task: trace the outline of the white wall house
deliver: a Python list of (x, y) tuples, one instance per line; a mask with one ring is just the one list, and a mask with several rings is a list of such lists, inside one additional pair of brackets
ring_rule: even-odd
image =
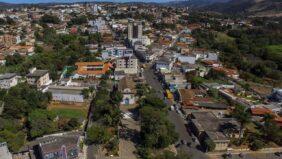
[(8, 89), (12, 87), (17, 85), (18, 84), (18, 80), (16, 74), (14, 73), (6, 73), (4, 74), (0, 74), (0, 88), (3, 89)]

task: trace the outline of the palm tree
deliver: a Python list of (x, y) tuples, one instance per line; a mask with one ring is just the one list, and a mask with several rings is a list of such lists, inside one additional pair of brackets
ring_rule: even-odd
[(233, 117), (235, 117), (240, 124), (239, 136), (239, 140), (240, 142), (243, 134), (243, 131), (247, 123), (249, 123), (251, 121), (251, 117), (249, 113), (250, 112), (247, 112), (245, 107), (241, 105), (237, 105), (235, 108), (234, 112), (233, 113)]

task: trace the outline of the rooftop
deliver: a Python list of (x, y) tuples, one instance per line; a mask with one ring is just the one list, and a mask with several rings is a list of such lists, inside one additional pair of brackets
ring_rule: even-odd
[(16, 73), (7, 73), (3, 74), (0, 74), (0, 80), (10, 79), (16, 76)]
[(32, 72), (27, 75), (27, 77), (41, 77), (48, 73), (50, 71), (46, 70), (36, 70)]

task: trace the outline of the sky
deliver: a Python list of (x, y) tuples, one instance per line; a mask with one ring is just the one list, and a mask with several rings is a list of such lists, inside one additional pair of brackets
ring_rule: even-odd
[[(57, 2), (76, 2), (91, 1), (91, 0), (4, 0), (0, 0), (0, 2), (13, 3), (40, 3)], [(92, 1), (103, 1), (120, 2), (128, 2), (132, 1), (137, 2), (164, 2), (173, 1), (171, 0), (92, 0)]]

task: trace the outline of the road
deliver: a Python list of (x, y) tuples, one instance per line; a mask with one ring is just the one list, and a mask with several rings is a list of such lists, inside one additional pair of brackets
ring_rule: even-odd
[[(188, 142), (192, 143), (191, 147), (184, 145), (178, 147), (178, 150), (181, 150), (186, 152), (189, 154), (191, 154), (193, 159), (202, 159), (209, 158), (203, 152), (197, 149), (197, 147), (200, 147), (197, 144), (193, 143), (192, 139), (188, 132), (187, 133), (186, 124), (187, 122), (182, 118), (174, 111), (169, 111), (168, 118), (172, 124), (173, 123), (175, 125), (175, 129), (179, 134), (179, 141), (177, 142), (178, 144), (180, 140), (184, 140)], [(163, 99), (166, 104), (171, 105), (172, 105), (172, 103), (164, 98), (164, 95), (162, 85), (157, 79), (156, 75), (154, 73), (153, 69), (151, 69), (151, 65), (150, 64), (148, 68), (147, 66), (144, 70), (144, 76), (148, 84), (157, 92), (156, 94), (159, 98)]]

